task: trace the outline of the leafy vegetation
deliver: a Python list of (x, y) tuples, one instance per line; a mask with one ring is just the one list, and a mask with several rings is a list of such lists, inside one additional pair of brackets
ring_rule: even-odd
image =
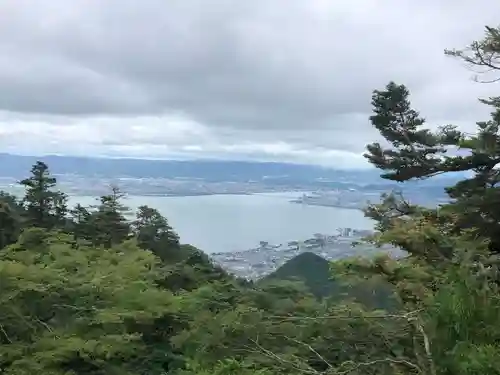
[(330, 303), (350, 299), (362, 304), (370, 308), (381, 308), (392, 311), (397, 303), (393, 297), (393, 291), (390, 285), (382, 280), (360, 280), (352, 285), (341, 277), (340, 278), (331, 272), (330, 262), (316, 254), (309, 252), (305, 252), (291, 259), (282, 266), (272, 273), (268, 275), (258, 282), (258, 285), (263, 286), (267, 283), (286, 280), (301, 283), (314, 295), (319, 298), (328, 299)]
[(264, 284), (269, 281), (276, 280), (295, 280), (299, 282), (303, 282), (308, 289), (315, 295), (320, 298), (335, 294), (342, 294), (341, 286), (332, 279), (330, 271), (330, 265), (328, 261), (321, 257), (311, 252), (305, 252), (295, 257), (287, 262), (282, 266), (272, 273), (263, 278), (260, 283)]
[[(211, 263), (205, 253), (181, 242), (166, 218), (153, 208), (140, 207), (133, 222), (126, 221), (119, 189), (114, 188), (93, 207), (68, 207), (66, 196), (57, 190), (57, 183), (46, 164), (38, 161), (24, 181), (25, 196), (21, 199), (2, 192), (0, 198), (0, 375), (158, 374), (197, 375), (363, 374), (500, 375), (500, 208), (499, 204), (500, 120), (500, 97), (482, 101), (493, 108), (491, 120), (478, 123), (478, 132), (472, 137), (449, 125), (434, 133), (425, 128), (425, 120), (411, 106), (407, 87), (392, 82), (382, 90), (374, 91), (372, 122), (391, 147), (385, 148), (377, 142), (368, 146), (366, 158), (383, 172), (382, 178), (403, 182), (455, 171), (470, 171), (470, 177), (447, 189), (452, 202), (433, 209), (411, 205), (395, 193), (384, 196), (381, 203), (367, 208), (366, 214), (377, 221), (377, 234), (365, 240), (375, 245), (392, 244), (407, 251), (407, 258), (395, 259), (382, 255), (372, 259), (349, 259), (327, 265), (324, 260), (304, 254), (266, 280), (256, 283), (236, 279)], [(471, 64), (500, 72), (500, 29), (488, 28), (485, 38), (462, 51), (446, 52)], [(355, 301), (358, 290), (378, 290), (385, 284), (400, 302), (389, 309)], [(288, 280), (290, 275), (303, 280), (302, 284)], [(460, 156), (452, 150), (462, 149)]]

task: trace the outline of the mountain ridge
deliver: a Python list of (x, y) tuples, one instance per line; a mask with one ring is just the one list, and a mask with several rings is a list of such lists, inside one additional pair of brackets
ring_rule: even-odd
[[(355, 181), (360, 184), (377, 184), (396, 186), (393, 182), (380, 179), (379, 172), (375, 169), (339, 169), (315, 165), (267, 161), (248, 161), (208, 159), (179, 160), (159, 159), (121, 158), (112, 158), (93, 156), (33, 155), (18, 155), (10, 153), (0, 153), (0, 176), (21, 177), (20, 173), (30, 169), (37, 160), (43, 161), (50, 166), (54, 174), (67, 174), (100, 175), (107, 177), (162, 178), (202, 178), (208, 181), (212, 180), (216, 181), (243, 180), (284, 179), (306, 181), (318, 180)], [(441, 185), (443, 181), (454, 180), (455, 178), (436, 179), (431, 182), (420, 182), (424, 185)]]
[(257, 178), (274, 178), (295, 176), (303, 179), (320, 178), (334, 178), (351, 177), (355, 175), (365, 175), (372, 179), (378, 175), (375, 170), (352, 171), (313, 165), (279, 162), (265, 162), (209, 159), (183, 160), (119, 158), (49, 155), (34, 156), (5, 153), (0, 153), (0, 175), (7, 176), (16, 176), (19, 172), (28, 170), (39, 159), (51, 166), (51, 170), (56, 174), (65, 174), (74, 173), (113, 176), (147, 177), (158, 178), (179, 177), (228, 179), (232, 177), (237, 179), (243, 177), (248, 179)]

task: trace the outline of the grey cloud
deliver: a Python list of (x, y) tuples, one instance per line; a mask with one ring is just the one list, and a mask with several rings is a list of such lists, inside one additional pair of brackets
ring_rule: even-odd
[[(49, 3), (24, 0), (5, 0), (0, 6), (0, 109), (22, 113), (36, 113), (42, 116), (63, 115), (69, 119), (82, 116), (143, 116), (179, 113), (210, 128), (219, 142), (234, 143), (237, 139), (257, 142), (282, 141), (305, 148), (328, 148), (357, 152), (377, 136), (368, 124), (371, 90), (382, 87), (391, 79), (408, 84), (422, 113), (438, 121), (452, 122), (476, 117), (483, 113), (473, 99), (491, 89), (469, 82), (470, 74), (458, 63), (443, 57), (443, 48), (459, 47), (480, 36), (483, 25), (492, 22), (500, 11), (500, 3), (484, 0), (474, 2), (389, 0), (384, 2), (365, 0), (361, 3), (330, 1), (276, 0), (233, 1), (229, 0), (151, 0), (144, 2), (133, 0), (53, 0)], [(119, 133), (114, 139), (102, 139), (102, 144), (115, 145), (147, 140), (140, 136), (120, 139)], [(161, 136), (148, 138), (147, 142), (174, 144), (179, 141), (165, 132)], [(203, 142), (207, 134), (193, 134), (193, 142)]]

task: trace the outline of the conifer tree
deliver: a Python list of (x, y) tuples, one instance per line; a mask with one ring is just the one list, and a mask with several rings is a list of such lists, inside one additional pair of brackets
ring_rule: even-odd
[(91, 240), (94, 233), (91, 223), (91, 214), (88, 209), (84, 207), (80, 204), (77, 204), (70, 212), (73, 236), (76, 241), (81, 240)]
[(134, 230), (137, 237), (138, 243), (141, 248), (151, 250), (164, 261), (172, 261), (179, 260), (181, 255), (180, 250), (179, 238), (177, 234), (169, 224), (167, 219), (161, 215), (159, 211), (153, 208), (146, 206), (140, 206), (137, 211), (136, 215), (136, 219), (133, 224)]
[(26, 209), (27, 213), (28, 222), (35, 226), (45, 228), (51, 228), (63, 222), (67, 211), (66, 205), (67, 199), (66, 195), (54, 189), (56, 185), (56, 178), (52, 176), (47, 165), (41, 161), (37, 161), (33, 166), (31, 170), (31, 176), (19, 182), (25, 187), (25, 195), (23, 200), (23, 204)]
[(127, 239), (130, 233), (130, 225), (124, 215), (129, 209), (121, 203), (125, 195), (117, 186), (112, 186), (110, 194), (101, 196), (100, 203), (90, 217), (90, 222), (91, 230), (94, 235), (93, 242), (97, 245), (101, 245), (107, 248), (122, 242)]
[[(500, 96), (479, 100), (492, 108), (490, 120), (477, 122), (477, 132), (471, 136), (452, 125), (443, 125), (436, 131), (431, 131), (426, 125), (425, 120), (410, 104), (409, 91), (405, 86), (390, 82), (384, 89), (373, 91), (372, 104), (374, 113), (370, 118), (373, 125), (387, 141), (389, 148), (377, 143), (369, 144), (365, 156), (373, 165), (382, 170), (382, 178), (401, 182), (428, 178), (445, 173), (460, 172), (464, 174), (464, 179), (446, 190), (450, 198), (451, 203), (440, 208), (439, 212), (429, 213), (438, 222), (437, 216), (455, 215), (455, 233), (468, 228), (476, 228), (477, 234), (491, 240), (490, 249), (500, 254), (500, 171), (498, 167), (500, 163)], [(485, 39), (472, 43), (467, 49), (447, 51), (448, 55), (460, 58), (472, 66), (488, 69), (489, 73), (500, 73), (500, 29), (488, 27)], [(392, 201), (391, 215), (398, 211)], [(500, 77), (490, 77), (492, 83)], [(378, 213), (380, 219), (380, 209)]]

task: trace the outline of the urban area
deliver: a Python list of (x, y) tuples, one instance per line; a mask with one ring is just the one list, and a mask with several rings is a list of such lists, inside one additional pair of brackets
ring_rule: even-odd
[(211, 254), (212, 260), (226, 270), (237, 276), (251, 280), (257, 280), (271, 273), (291, 259), (304, 252), (312, 252), (328, 260), (332, 260), (355, 256), (371, 256), (378, 252), (389, 253), (394, 256), (401, 256), (401, 251), (395, 248), (389, 247), (377, 248), (372, 245), (361, 243), (354, 244), (372, 233), (371, 231), (348, 228), (339, 228), (337, 234), (332, 235), (316, 234), (311, 238), (299, 241), (291, 241), (285, 244), (272, 245), (262, 240), (258, 247), (242, 251), (217, 253)]

